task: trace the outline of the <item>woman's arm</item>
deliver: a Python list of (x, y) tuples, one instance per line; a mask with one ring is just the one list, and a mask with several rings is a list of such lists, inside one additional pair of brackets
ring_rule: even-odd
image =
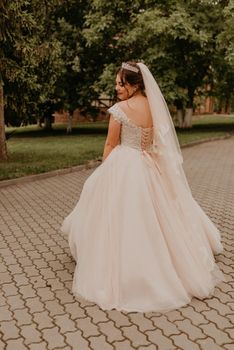
[(111, 114), (109, 122), (108, 132), (104, 148), (102, 160), (103, 162), (114, 148), (119, 144), (120, 137), (121, 123), (120, 123), (113, 118)]

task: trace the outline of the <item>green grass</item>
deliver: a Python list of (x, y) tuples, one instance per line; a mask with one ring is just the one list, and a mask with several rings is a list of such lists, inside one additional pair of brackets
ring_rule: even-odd
[(0, 180), (15, 178), (31, 174), (41, 173), (57, 169), (70, 167), (86, 163), (90, 160), (96, 159), (102, 155), (103, 148), (106, 136), (107, 128), (107, 123), (100, 122), (93, 125), (89, 123), (82, 124), (81, 126), (74, 128), (72, 135), (66, 135), (66, 129), (60, 125), (51, 132), (46, 132), (34, 126), (25, 127), (16, 129), (10, 128), (7, 131), (7, 137), (9, 137), (7, 143), (9, 158), (8, 162), (0, 162)]
[[(43, 173), (52, 170), (69, 167), (86, 163), (90, 160), (100, 158), (102, 154), (108, 126), (107, 122), (100, 122), (90, 123), (86, 122), (74, 127), (71, 135), (66, 135), (66, 125), (55, 125), (53, 132), (46, 132), (36, 126), (30, 126), (18, 128), (7, 128), (7, 143), (9, 158), (8, 162), (0, 162), (0, 180), (15, 178), (31, 174)], [(193, 128), (189, 130), (177, 130), (178, 137), (181, 145), (190, 142), (214, 137), (227, 135), (229, 133), (234, 133), (234, 117), (210, 116), (195, 120)]]
[(218, 116), (206, 115), (208, 116), (196, 117), (193, 122), (193, 126), (190, 130), (186, 129), (181, 129), (177, 130), (178, 139), (181, 145), (191, 142), (195, 141), (204, 140), (217, 137), (223, 136), (234, 133), (234, 115), (230, 116)]

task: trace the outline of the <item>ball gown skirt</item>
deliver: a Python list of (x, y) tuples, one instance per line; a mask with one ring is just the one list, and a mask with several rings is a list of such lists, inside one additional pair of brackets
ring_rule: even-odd
[(87, 179), (78, 202), (74, 209), (65, 219), (62, 226), (62, 231), (67, 234), (72, 255), (77, 262), (74, 274), (73, 285), (73, 293), (97, 304), (104, 310), (117, 309), (116, 310), (145, 312), (149, 311), (164, 312), (178, 308), (189, 303), (192, 297), (201, 299), (212, 296), (215, 286), (225, 278), (214, 260), (214, 254), (220, 253), (223, 249), (220, 239), (220, 233), (189, 192), (184, 188), (176, 198), (172, 196), (167, 182), (157, 166), (149, 166), (148, 160), (140, 150), (119, 143), (112, 151), (106, 159)]

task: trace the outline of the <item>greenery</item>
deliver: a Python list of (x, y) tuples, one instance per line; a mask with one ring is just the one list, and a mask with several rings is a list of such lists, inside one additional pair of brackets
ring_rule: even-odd
[(7, 162), (0, 162), (0, 180), (19, 177), (27, 175), (41, 173), (57, 169), (70, 167), (86, 163), (90, 160), (96, 159), (101, 155), (103, 150), (107, 127), (107, 123), (97, 123), (93, 126), (90, 122), (74, 129), (73, 134), (68, 136), (63, 126), (58, 127), (52, 132), (44, 132), (36, 126), (25, 127), (17, 129), (9, 128), (8, 133), (9, 138), (8, 142), (9, 158)]
[(56, 38), (54, 22), (56, 14), (56, 10), (62, 2), (59, 0), (44, 1), (43, 6), (40, 0), (32, 0), (34, 1), (22, 0), (10, 1), (2, 0), (0, 3), (1, 19), (0, 24), (0, 37), (1, 47), (0, 56), (1, 60), (0, 66), (1, 78), (4, 88), (5, 102), (5, 120), (12, 124), (24, 121), (33, 121), (36, 116), (39, 116), (47, 111), (50, 104), (56, 100), (56, 85), (64, 65), (62, 58), (62, 42)]
[(104, 94), (114, 99), (114, 75), (121, 62), (128, 60), (142, 60), (149, 66), (156, 78), (168, 103), (176, 106), (181, 115), (190, 115), (197, 96), (213, 96), (217, 99), (216, 109), (230, 111), (234, 106), (234, 0), (160, 0), (156, 1), (144, 0), (125, 1), (119, 0), (116, 4), (109, 0), (32, 0), (17, 0), (13, 1), (1, 0), (0, 6), (0, 160), (8, 157), (5, 145), (4, 122), (14, 125), (33, 123), (40, 118), (45, 120), (45, 128), (50, 129), (53, 120), (52, 115), (55, 110), (64, 109), (72, 113), (77, 106), (85, 115), (89, 113), (95, 117), (97, 110), (93, 102)]
[[(27, 175), (41, 173), (53, 170), (84, 164), (93, 159), (101, 159), (108, 126), (106, 122), (98, 122), (94, 123), (81, 123), (73, 129), (73, 135), (65, 135), (65, 125), (58, 125), (53, 132), (44, 132), (36, 126), (32, 126), (17, 128), (8, 128), (7, 131), (9, 154), (9, 160), (0, 162), (0, 180), (16, 178)], [(234, 131), (234, 117), (208, 116), (194, 121), (194, 125), (192, 129), (188, 130), (178, 130), (178, 137), (181, 145), (193, 141), (208, 139), (219, 136), (224, 136)]]
[(114, 7), (111, 1), (93, 0), (85, 24), (84, 35), (89, 46), (94, 48), (98, 45), (102, 51), (104, 44), (108, 47), (110, 52), (106, 57), (105, 67), (101, 76), (95, 82), (97, 89), (105, 89), (105, 91), (113, 91), (113, 75), (122, 60), (137, 59), (143, 59), (154, 74), (168, 102), (176, 105), (178, 109), (193, 108), (195, 95), (208, 94), (204, 89), (208, 84), (211, 88), (210, 94), (219, 97), (219, 93), (223, 95), (222, 90), (218, 88), (220, 80), (226, 84), (225, 94), (229, 91), (225, 104), (230, 105), (233, 94), (233, 79), (227, 79), (229, 73), (233, 72), (233, 66), (231, 60), (224, 59), (225, 53), (229, 48), (231, 40), (220, 41), (228, 29), (233, 34), (233, 8), (228, 1), (189, 1), (175, 0), (157, 1), (157, 5), (150, 1), (145, 1), (143, 6), (142, 1), (134, 1), (134, 5), (128, 2), (122, 2)]

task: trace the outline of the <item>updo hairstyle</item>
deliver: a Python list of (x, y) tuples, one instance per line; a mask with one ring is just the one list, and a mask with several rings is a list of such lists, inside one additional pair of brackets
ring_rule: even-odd
[(145, 89), (143, 78), (139, 67), (136, 62), (131, 61), (127, 61), (126, 63), (131, 66), (138, 69), (138, 72), (136, 72), (126, 69), (122, 67), (119, 69), (117, 73), (120, 77), (121, 82), (123, 85), (123, 86), (127, 83), (129, 83), (131, 85), (138, 85), (138, 89), (136, 90), (140, 89), (143, 94)]

